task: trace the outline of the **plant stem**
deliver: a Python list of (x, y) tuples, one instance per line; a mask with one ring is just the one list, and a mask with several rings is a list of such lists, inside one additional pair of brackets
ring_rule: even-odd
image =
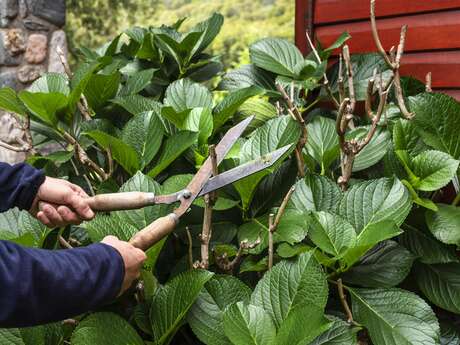
[(340, 299), (343, 308), (347, 316), (347, 322), (352, 325), (359, 326), (353, 319), (353, 316), (350, 308), (348, 304), (344, 290), (343, 284), (341, 279), (337, 279), (337, 286)]
[(188, 258), (189, 268), (192, 269), (193, 269), (193, 245), (192, 238), (189, 227), (187, 225), (185, 229), (186, 231), (188, 242)]
[(457, 206), (460, 202), (460, 191), (456, 196), (452, 203), (453, 206)]
[(275, 231), (274, 224), (274, 214), (269, 214), (268, 239), (268, 253), (269, 257), (268, 262), (268, 269), (271, 270), (273, 263), (274, 250), (273, 241), (273, 232)]
[(64, 248), (71, 249), (74, 247), (62, 237), (64, 236), (59, 235), (58, 238), (59, 242)]

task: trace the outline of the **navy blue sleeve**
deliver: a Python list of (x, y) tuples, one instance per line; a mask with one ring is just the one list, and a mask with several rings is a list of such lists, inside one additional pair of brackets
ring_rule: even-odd
[(101, 243), (93, 244), (86, 247), (53, 251), (41, 249), (25, 248), (6, 241), (0, 241), (0, 327), (25, 327), (57, 321), (75, 316), (112, 301), (120, 291), (124, 276), (124, 264), (120, 254), (115, 248)]
[(23, 163), (12, 165), (0, 162), (0, 213), (11, 208), (17, 207), (21, 209), (29, 210), (39, 188), (45, 179), (43, 172)]

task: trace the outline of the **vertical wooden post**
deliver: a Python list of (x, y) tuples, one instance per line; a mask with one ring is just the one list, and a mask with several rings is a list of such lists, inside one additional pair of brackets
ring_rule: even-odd
[(311, 52), (311, 49), (308, 44), (305, 33), (307, 29), (311, 37), (313, 37), (313, 26), (314, 4), (314, 0), (296, 0), (295, 19), (295, 44), (301, 51), (305, 56)]

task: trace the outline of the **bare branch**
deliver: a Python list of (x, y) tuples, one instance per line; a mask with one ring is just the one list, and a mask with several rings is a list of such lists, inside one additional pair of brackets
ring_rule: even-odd
[(354, 86), (353, 77), (354, 77), (350, 54), (348, 45), (344, 45), (343, 50), (343, 57), (345, 64), (347, 73), (348, 83), (348, 90), (350, 101), (350, 113), (353, 113), (355, 109), (356, 101)]
[(432, 93), (430, 92), (433, 92), (432, 87), (432, 73), (430, 72), (428, 72), (426, 76), (426, 88), (425, 86), (426, 92)]
[(63, 247), (67, 249), (72, 249), (73, 247), (70, 243), (65, 240), (63, 236), (59, 235), (58, 238), (59, 242), (61, 245)]
[(372, 101), (374, 90), (374, 86), (377, 74), (377, 69), (374, 69), (373, 74), (373, 78), (369, 79), (365, 103), (365, 108), (367, 116), (371, 119), (373, 118), (374, 114), (373, 115), (372, 105)]
[(0, 141), (0, 147), (2, 147), (8, 150), (16, 152), (29, 152), (31, 148), (30, 146), (17, 146), (11, 145), (1, 140)]
[(354, 322), (352, 313), (347, 301), (344, 290), (342, 280), (338, 278), (337, 285), (338, 291), (341, 303), (344, 310), (347, 316), (347, 321), (349, 324), (358, 325)]
[(274, 248), (273, 239), (273, 234), (276, 229), (274, 225), (274, 214), (270, 213), (272, 214), (269, 214), (268, 228), (268, 268), (270, 271), (273, 265)]
[(188, 258), (189, 268), (192, 269), (193, 269), (194, 266), (193, 261), (193, 245), (192, 238), (189, 227), (187, 225), (185, 229), (186, 231), (188, 243)]
[(376, 20), (375, 11), (375, 0), (371, 0), (370, 5), (370, 9), (371, 25), (373, 38), (376, 46), (379, 52), (384, 59), (388, 66), (392, 69), (393, 69), (393, 64), (382, 45), (379, 37)]
[[(339, 90), (340, 103), (342, 103), (345, 97), (345, 91), (343, 75), (343, 58), (341, 53), (339, 56), (339, 66), (338, 77), (337, 81)], [(335, 108), (338, 108), (339, 104), (338, 106)]]
[(226, 272), (233, 272), (234, 268), (241, 262), (243, 255), (246, 251), (254, 248), (261, 243), (261, 239), (259, 237), (254, 243), (250, 243), (247, 239), (240, 242), (239, 248), (237, 253), (235, 257), (232, 261), (229, 261), (225, 252), (221, 257), (216, 257), (216, 263), (219, 268)]

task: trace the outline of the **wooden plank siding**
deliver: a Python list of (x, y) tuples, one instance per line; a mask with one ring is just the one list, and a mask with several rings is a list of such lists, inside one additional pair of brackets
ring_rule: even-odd
[[(410, 75), (424, 82), (426, 72), (432, 72), (433, 88), (437, 91), (443, 91), (460, 100), (460, 0), (376, 0), (376, 7), (377, 23), (382, 44), (386, 50), (399, 43), (400, 28), (404, 24), (408, 25), (405, 54), (402, 61), (401, 71), (403, 75)], [(372, 35), (369, 17), (370, 7), (369, 0), (296, 0), (296, 10), (303, 13), (296, 13), (296, 43), (303, 53), (308, 53), (305, 37), (306, 29), (325, 46), (331, 45), (342, 32), (347, 31), (352, 37), (348, 44), (352, 53), (376, 52)]]

